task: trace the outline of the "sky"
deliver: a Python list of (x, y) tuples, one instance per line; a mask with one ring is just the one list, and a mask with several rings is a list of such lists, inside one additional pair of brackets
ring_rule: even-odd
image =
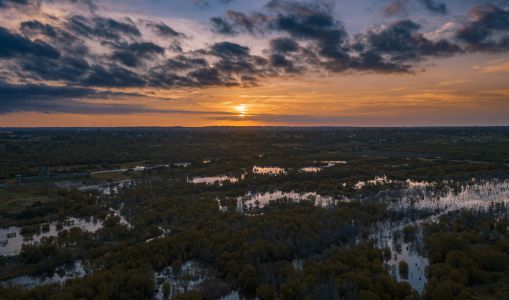
[(215, 126), (472, 126), (509, 125), (509, 0), (300, 0), (0, 0), (0, 127)]

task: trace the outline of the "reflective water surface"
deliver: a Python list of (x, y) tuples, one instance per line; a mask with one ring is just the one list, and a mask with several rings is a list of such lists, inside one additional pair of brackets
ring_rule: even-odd
[(178, 270), (171, 267), (168, 267), (161, 271), (155, 274), (156, 288), (155, 287), (156, 293), (155, 299), (166, 299), (164, 296), (164, 284), (168, 287), (169, 292), (168, 295), (170, 299), (177, 294), (187, 292), (198, 289), (203, 282), (209, 277), (209, 273), (207, 269), (201, 266), (198, 262), (192, 261), (186, 261)]
[(0, 228), (0, 255), (7, 256), (11, 256), (18, 255), (20, 252), (23, 244), (31, 244), (39, 241), (44, 237), (48, 237), (57, 236), (60, 231), (69, 229), (75, 227), (81, 228), (83, 231), (94, 232), (101, 228), (102, 228), (102, 221), (93, 218), (87, 219), (69, 218), (61, 222), (56, 222), (46, 223), (44, 227), (47, 227), (31, 235), (28, 234), (22, 235), (23, 227), (16, 227)]
[[(389, 203), (388, 209), (393, 211), (402, 212), (408, 216), (413, 211), (425, 212), (422, 218), (413, 220), (390, 223), (379, 223), (372, 229), (370, 238), (375, 241), (377, 246), (382, 249), (390, 249), (391, 257), (386, 262), (392, 275), (399, 281), (407, 281), (417, 292), (422, 292), (427, 281), (425, 272), (429, 262), (425, 255), (425, 250), (422, 231), (422, 225), (431, 222), (436, 222), (440, 216), (446, 213), (458, 211), (465, 209), (483, 210), (496, 209), (506, 209), (509, 202), (509, 180), (472, 181), (468, 183), (456, 184), (452, 182), (447, 185), (440, 185), (433, 182), (413, 181), (409, 179), (405, 183), (407, 188), (400, 191), (397, 197), (391, 196), (386, 199)], [(402, 260), (408, 264), (408, 278), (402, 278), (399, 271), (399, 265)], [(370, 182), (370, 184), (381, 184), (395, 182), (385, 177), (379, 177)]]
[(253, 166), (252, 172), (255, 174), (266, 175), (283, 175), (287, 173), (284, 168), (267, 166), (262, 167), (258, 166)]
[(300, 171), (306, 173), (317, 173), (322, 171), (324, 169), (321, 167), (303, 167), (305, 168), (301, 168)]
[(239, 181), (239, 179), (238, 178), (224, 175), (220, 176), (208, 176), (198, 177), (188, 178), (188, 182), (196, 184), (205, 184), (210, 185), (226, 183), (235, 183)]
[(97, 191), (102, 194), (105, 195), (110, 195), (118, 193), (122, 188), (126, 188), (131, 187), (135, 184), (134, 180), (129, 179), (125, 179), (127, 180), (117, 181), (118, 182), (105, 183), (90, 185), (79, 187), (78, 189), (83, 192), (92, 191)]
[(295, 192), (291, 192), (273, 191), (275, 192), (255, 193), (249, 193), (244, 196), (237, 198), (237, 210), (240, 212), (244, 212), (256, 208), (262, 208), (269, 204), (272, 201), (276, 201), (282, 199), (286, 199), (291, 200), (296, 202), (303, 201), (314, 201), (315, 205), (323, 207), (328, 207), (333, 205), (336, 203), (336, 199), (328, 196), (323, 196), (318, 194), (314, 192), (300, 193)]
[(62, 284), (69, 279), (78, 278), (85, 276), (86, 272), (81, 260), (78, 260), (71, 264), (61, 266), (55, 269), (54, 273), (52, 274), (37, 276), (22, 276), (7, 280), (1, 283), (3, 287), (14, 286), (20, 286), (26, 288), (32, 288), (37, 286), (57, 283)]

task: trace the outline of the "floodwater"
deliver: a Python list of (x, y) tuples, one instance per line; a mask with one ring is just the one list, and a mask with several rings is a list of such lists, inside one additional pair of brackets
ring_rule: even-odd
[(345, 161), (321, 161), (320, 163), (324, 165), (322, 166), (310, 166), (301, 168), (300, 171), (306, 173), (317, 173), (322, 171), (326, 168), (329, 168), (339, 164), (347, 164), (347, 162)]
[[(375, 241), (377, 247), (381, 249), (390, 249), (390, 258), (385, 262), (391, 275), (399, 281), (407, 281), (414, 289), (420, 293), (424, 290), (425, 284), (427, 283), (426, 274), (426, 269), (429, 264), (429, 262), (425, 255), (422, 233), (422, 228), (420, 224), (412, 223), (397, 223), (393, 224), (389, 223), (379, 223), (369, 238)], [(401, 278), (399, 271), (399, 264), (403, 261), (408, 264), (408, 278)], [(404, 227), (409, 225), (414, 226), (415, 232), (409, 239), (405, 239), (403, 231)]]
[[(7, 256), (11, 256), (18, 255), (20, 252), (23, 244), (31, 244), (39, 241), (44, 237), (48, 237), (57, 236), (59, 231), (63, 230), (67, 230), (74, 227), (78, 227), (85, 231), (94, 232), (101, 228), (102, 228), (102, 222), (94, 218), (87, 219), (69, 218), (62, 222), (53, 222), (49, 223), (49, 230), (35, 234), (31, 236), (23, 236), (21, 233), (23, 227), (16, 227), (0, 228), (0, 255)], [(63, 226), (60, 230), (56, 227), (59, 223)]]
[[(412, 211), (424, 212), (422, 219), (408, 220), (391, 223), (383, 222), (377, 224), (370, 231), (369, 239), (374, 241), (376, 246), (382, 249), (389, 249), (391, 254), (389, 259), (385, 262), (391, 274), (399, 281), (406, 281), (417, 291), (421, 293), (424, 289), (427, 282), (426, 275), (426, 269), (429, 264), (426, 254), (423, 239), (422, 228), (423, 224), (437, 221), (440, 216), (446, 213), (467, 209), (484, 210), (496, 208), (506, 209), (509, 204), (509, 180), (473, 181), (459, 185), (449, 182), (439, 188), (437, 183), (433, 182), (407, 180), (403, 181), (392, 180), (386, 176), (379, 176), (371, 180), (361, 181), (354, 186), (359, 190), (369, 185), (381, 186), (387, 184), (393, 184), (401, 186), (400, 190), (391, 191), (386, 195), (380, 195), (380, 201), (386, 201), (389, 210), (401, 212), (408, 216)], [(294, 201), (313, 200), (317, 206), (327, 207), (335, 204), (339, 200), (326, 196), (322, 196), (314, 192), (302, 193), (276, 191), (263, 193), (249, 193), (242, 197), (237, 198), (237, 211), (247, 213), (252, 209), (264, 207), (272, 201), (283, 199), (289, 199)], [(399, 271), (399, 264), (403, 261), (408, 264), (408, 278), (401, 278)], [(413, 226), (415, 231), (410, 239), (404, 237), (404, 230), (405, 226)]]
[(273, 191), (275, 192), (255, 193), (256, 194), (249, 193), (244, 196), (237, 198), (237, 210), (240, 212), (244, 212), (256, 208), (261, 208), (266, 206), (272, 201), (276, 201), (282, 199), (289, 199), (296, 202), (305, 201), (314, 201), (315, 205), (323, 207), (330, 207), (336, 203), (336, 199), (328, 196), (323, 196), (318, 194), (314, 192), (300, 193), (295, 192), (291, 192)]
[(257, 166), (253, 166), (252, 172), (255, 174), (266, 175), (283, 175), (287, 173), (284, 168), (267, 166), (263, 167)]
[[(426, 212), (430, 216), (420, 219), (397, 223), (379, 223), (372, 231), (370, 238), (375, 241), (379, 248), (389, 248), (392, 256), (386, 262), (389, 268), (389, 272), (399, 281), (407, 281), (417, 292), (422, 292), (427, 282), (426, 275), (426, 267), (430, 264), (425, 255), (425, 250), (422, 231), (422, 224), (436, 222), (440, 216), (446, 213), (458, 211), (465, 209), (486, 210), (499, 208), (507, 210), (505, 205), (509, 204), (509, 180), (472, 181), (457, 188), (446, 186), (439, 190), (436, 189), (438, 183), (430, 182), (418, 182), (407, 179), (406, 184), (407, 188), (403, 190), (397, 200), (391, 199), (388, 209), (394, 211), (408, 213), (412, 211)], [(409, 266), (408, 279), (401, 278), (399, 271), (399, 265), (400, 261), (405, 261)], [(406, 226), (413, 226), (415, 232), (412, 239), (405, 240), (403, 231)], [(380, 177), (371, 183), (382, 184), (393, 181), (385, 177)]]
[[(103, 222), (93, 217), (88, 219), (78, 218), (68, 218), (63, 221), (55, 221), (50, 223), (38, 224), (39, 225), (48, 225), (48, 229), (44, 231), (42, 230), (34, 234), (30, 234), (22, 235), (22, 227), (17, 226), (5, 228), (0, 228), (0, 256), (15, 256), (20, 254), (23, 244), (32, 244), (40, 241), (44, 237), (51, 237), (58, 236), (58, 233), (63, 230), (67, 230), (76, 227), (88, 232), (95, 232), (103, 227)], [(120, 212), (121, 208), (117, 210), (110, 208), (111, 214), (120, 218), (119, 223), (125, 225), (130, 229), (132, 226)]]
[(410, 209), (429, 211), (439, 211), (443, 212), (456, 211), (462, 209), (483, 209), (487, 208), (494, 203), (502, 203), (509, 204), (509, 180), (492, 180), (486, 181), (472, 182), (462, 185), (458, 189), (448, 186), (435, 192), (435, 188), (436, 183), (426, 183), (424, 182), (418, 183), (407, 181), (409, 187), (403, 194), (400, 201), (393, 202), (389, 205), (389, 209), (403, 211)]
[(188, 178), (188, 182), (196, 184), (205, 184), (210, 185), (228, 183), (235, 183), (239, 181), (239, 179), (235, 177), (227, 176), (224, 175), (220, 176), (208, 176), (198, 177)]
[(222, 300), (239, 300), (243, 299), (240, 295), (239, 291), (232, 291), (232, 292), (221, 298), (219, 299)]
[(347, 162), (345, 161), (322, 161), (323, 164), (325, 164), (325, 167), (330, 167), (340, 164), (347, 164)]
[(5, 287), (14, 286), (19, 286), (25, 288), (32, 288), (43, 285), (58, 283), (62, 285), (66, 281), (75, 278), (80, 278), (86, 275), (86, 272), (81, 260), (74, 261), (74, 263), (57, 267), (53, 273), (54, 274), (50, 274), (38, 276), (22, 276), (7, 280), (2, 282), (1, 285)]
[(120, 207), (117, 209), (110, 207), (109, 210), (112, 214), (114, 216), (119, 217), (119, 224), (126, 225), (128, 229), (131, 229), (133, 227), (131, 223), (128, 221), (124, 215), (122, 215), (121, 211), (124, 205), (123, 202)]
[(183, 293), (198, 289), (205, 280), (209, 278), (209, 272), (197, 262), (193, 261), (186, 261), (180, 268), (180, 270), (175, 270), (171, 267), (167, 267), (160, 272), (155, 274), (156, 288), (155, 286), (156, 294), (155, 299), (164, 299), (163, 294), (163, 286), (166, 282), (171, 286), (169, 298), (173, 298), (176, 294)]
[(91, 185), (85, 186), (80, 187), (79, 190), (83, 192), (92, 191), (97, 191), (102, 194), (105, 195), (110, 195), (117, 194), (121, 189), (125, 187), (129, 187), (135, 184), (133, 180), (129, 179), (128, 179), (120, 181), (111, 183)]
[(359, 190), (367, 186), (375, 186), (382, 185), (394, 182), (388, 178), (388, 177), (384, 175), (382, 176), (378, 176), (371, 180), (364, 181), (360, 181), (358, 182), (354, 185), (354, 189)]
[(317, 173), (322, 171), (324, 169), (321, 167), (303, 167), (305, 168), (301, 168), (300, 171), (306, 173)]

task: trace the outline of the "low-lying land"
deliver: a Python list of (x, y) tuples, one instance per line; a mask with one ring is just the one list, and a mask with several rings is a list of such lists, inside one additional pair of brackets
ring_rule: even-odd
[(199, 129), (171, 128), (121, 129), (12, 130), (0, 136), (0, 299), (69, 299), (82, 298), (129, 299), (364, 299), (500, 299), (509, 293), (508, 207), (509, 203), (509, 128), (308, 128), (209, 128)]

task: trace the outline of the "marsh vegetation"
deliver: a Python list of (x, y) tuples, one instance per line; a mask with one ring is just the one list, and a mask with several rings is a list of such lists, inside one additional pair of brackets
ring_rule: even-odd
[[(129, 299), (389, 299), (499, 299), (509, 292), (508, 206), (509, 202), (509, 128), (365, 129), (317, 128), (313, 129), (259, 128), (155, 129), (21, 130), (13, 132), (28, 139), (0, 134), (0, 296), (9, 299), (63, 299), (86, 298)], [(38, 174), (41, 166), (46, 166), (49, 173), (59, 177)], [(79, 178), (65, 175), (79, 173), (89, 174)], [(30, 182), (18, 179), (30, 177)]]

